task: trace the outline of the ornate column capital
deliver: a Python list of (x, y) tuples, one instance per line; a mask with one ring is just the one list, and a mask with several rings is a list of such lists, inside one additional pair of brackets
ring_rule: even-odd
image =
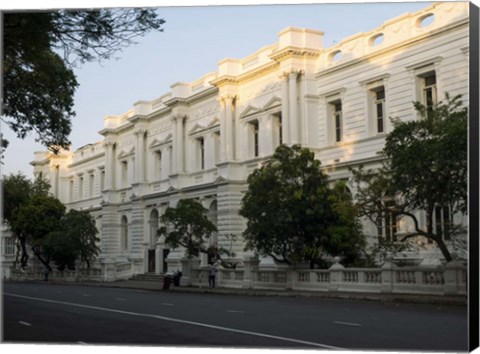
[(288, 74), (287, 73), (289, 80), (295, 80), (301, 75), (301, 71), (299, 70), (291, 70)]
[(235, 94), (229, 93), (225, 94), (224, 94), (221, 96), (219, 98), (220, 101), (225, 104), (227, 103), (234, 104), (236, 100), (239, 97)]
[(104, 140), (103, 145), (108, 148), (111, 147), (112, 147), (116, 146), (116, 142), (112, 140)]
[(143, 128), (138, 128), (134, 130), (134, 134), (138, 137), (140, 136), (144, 136), (147, 131), (147, 129)]
[(171, 119), (174, 123), (176, 121), (183, 122), (187, 117), (187, 115), (185, 114), (175, 114), (173, 115), (172, 115)]

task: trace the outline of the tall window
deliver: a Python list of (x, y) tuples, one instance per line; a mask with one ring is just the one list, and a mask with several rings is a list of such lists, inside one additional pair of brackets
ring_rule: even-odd
[(74, 185), (74, 181), (71, 179), (69, 182), (69, 201), (72, 202), (73, 202), (73, 195)]
[(93, 197), (94, 193), (94, 175), (92, 172), (89, 176), (89, 197)]
[(15, 254), (15, 249), (14, 238), (12, 237), (4, 237), (3, 239), (2, 237), (3, 245), (3, 254), (6, 255), (11, 255)]
[(202, 137), (197, 139), (198, 159), (198, 167), (201, 171), (202, 170), (205, 168), (205, 145), (204, 138)]
[(154, 154), (154, 180), (161, 180), (162, 176), (162, 155), (161, 151), (155, 151)]
[(251, 140), (253, 157), (258, 157), (259, 155), (259, 122), (255, 120), (249, 123), (250, 125), (252, 141)]
[(128, 162), (126, 161), (121, 161), (121, 171), (122, 187), (126, 187), (128, 183)]
[(378, 133), (382, 133), (384, 132), (385, 110), (385, 91), (383, 86), (376, 90), (374, 92), (374, 98), (375, 98), (374, 102), (375, 110), (376, 128), (376, 132)]
[(280, 113), (277, 119), (278, 135), (279, 146), (283, 144), (283, 132), (282, 121), (282, 117), (281, 113)]
[(122, 216), (121, 221), (120, 243), (120, 250), (123, 251), (128, 250), (128, 221), (126, 216)]
[(437, 102), (436, 81), (436, 76), (435, 72), (431, 72), (421, 77), (422, 99), (422, 103), (426, 106), (428, 111), (431, 111)]
[(332, 102), (331, 105), (333, 116), (334, 130), (335, 142), (337, 143), (342, 141), (342, 105), (341, 101), (335, 101), (337, 102)]
[(77, 199), (82, 200), (83, 198), (83, 190), (84, 180), (83, 176), (79, 178), (79, 198)]
[(376, 225), (377, 223), (377, 232), (379, 237), (384, 237), (388, 241), (397, 241), (397, 216), (393, 210), (395, 205), (395, 201), (387, 201), (385, 205), (388, 211), (383, 212), (378, 214)]
[(435, 206), (435, 212), (434, 216), (435, 220), (435, 233), (440, 236), (447, 241), (451, 239), (451, 235), (452, 217), (449, 206)]

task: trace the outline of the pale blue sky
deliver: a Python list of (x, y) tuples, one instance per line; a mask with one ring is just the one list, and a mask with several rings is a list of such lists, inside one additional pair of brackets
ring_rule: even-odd
[[(411, 3), (371, 3), (292, 5), (218, 6), (188, 7), (163, 7), (158, 10), (166, 22), (163, 33), (152, 33), (140, 39), (140, 43), (119, 53), (119, 59), (96, 63), (89, 63), (75, 70), (80, 85), (75, 96), (75, 108), (77, 115), (73, 120), (71, 139), (74, 149), (103, 139), (97, 132), (102, 129), (104, 116), (121, 114), (129, 110), (137, 100), (153, 100), (169, 91), (171, 85), (177, 82), (189, 82), (217, 69), (217, 63), (225, 57), (242, 58), (265, 46), (276, 42), (278, 32), (289, 26), (304, 27), (325, 31), (324, 46), (328, 47), (344, 38), (359, 32), (369, 31), (379, 26), (385, 21), (407, 12), (414, 12), (431, 4), (426, 2)], [(10, 143), (5, 155), (2, 174), (22, 172), (31, 178), (33, 169), (28, 163), (33, 160), (33, 152), (45, 150), (40, 144), (34, 143), (34, 135), (22, 141), (16, 138), (4, 124), (1, 129)]]

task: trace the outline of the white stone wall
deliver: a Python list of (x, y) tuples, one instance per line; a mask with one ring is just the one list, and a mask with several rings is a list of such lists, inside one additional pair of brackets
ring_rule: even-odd
[[(218, 70), (190, 83), (175, 83), (171, 91), (152, 101), (139, 101), (124, 115), (104, 117), (103, 141), (56, 157), (48, 153), (35, 153), (34, 172), (50, 180), (55, 195), (70, 208), (91, 210), (97, 215), (101, 234), (102, 261), (132, 262), (134, 271), (147, 269), (146, 248), (150, 248), (150, 211), (156, 209), (161, 214), (167, 206), (174, 206), (182, 197), (217, 201), (218, 245), (227, 246), (226, 234), (240, 235), (245, 224), (238, 212), (248, 174), (273, 152), (279, 141), (278, 118), (282, 119), (282, 141), (287, 144), (299, 143), (314, 150), (332, 179), (349, 179), (348, 166), (363, 163), (373, 167), (378, 161), (377, 153), (383, 148), (385, 133), (376, 135), (372, 123), (372, 110), (369, 104), (369, 90), (378, 85), (385, 86), (386, 116), (407, 120), (417, 118), (411, 102), (419, 99), (418, 76), (426, 70), (435, 70), (439, 99), (446, 93), (462, 95), (468, 105), (468, 3), (434, 3), (436, 4), (416, 13), (403, 15), (386, 22), (374, 30), (354, 35), (329, 48), (323, 48), (323, 32), (290, 27), (280, 32), (278, 42), (267, 46), (243, 59), (225, 59), (219, 62)], [(333, 100), (342, 100), (342, 143), (335, 143), (328, 104)], [(128, 252), (120, 250), (121, 219), (124, 215), (128, 221)], [(167, 258), (172, 267), (179, 267), (183, 251), (173, 249)], [(258, 156), (254, 156), (253, 123), (258, 123), (259, 135)], [(233, 247), (239, 258), (244, 257), (243, 244), (239, 236)], [(157, 245), (157, 262), (161, 262), (161, 249), (166, 248), (161, 239)], [(422, 27), (421, 20), (430, 15), (435, 16), (432, 24)], [(200, 139), (203, 139), (204, 165), (201, 169)], [(393, 128), (386, 118), (386, 133)], [(340, 60), (332, 59), (340, 51)], [(83, 188), (78, 184), (83, 176)], [(164, 265), (155, 268), (161, 272)]]

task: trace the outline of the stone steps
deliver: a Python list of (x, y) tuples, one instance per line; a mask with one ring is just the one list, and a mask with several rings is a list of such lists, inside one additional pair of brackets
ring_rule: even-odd
[(137, 274), (133, 276), (130, 280), (143, 281), (162, 282), (163, 282), (164, 276), (164, 274), (146, 273), (142, 274)]

